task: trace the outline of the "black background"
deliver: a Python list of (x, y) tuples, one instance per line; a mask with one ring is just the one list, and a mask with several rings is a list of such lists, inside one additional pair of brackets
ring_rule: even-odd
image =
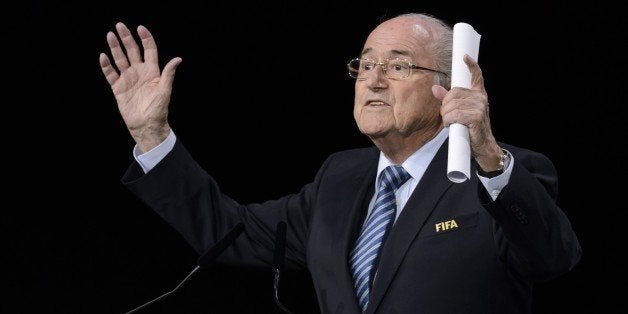
[[(584, 254), (581, 262), (571, 273), (537, 285), (534, 313), (624, 313), (625, 263), (619, 256), (625, 246), (624, 228), (626, 217), (621, 177), (626, 175), (625, 128), (624, 64), (625, 19), (619, 11), (598, 1), (577, 5), (565, 2), (455, 4), (451, 2), (294, 2), (178, 1), (163, 2), (126, 2), (45, 4), (30, 2), (4, 7), (0, 17), (2, 36), (4, 194), (2, 251), (4, 296), (0, 305), (3, 313), (122, 313), (176, 286), (195, 265), (197, 255), (172, 228), (124, 188), (119, 180), (131, 160), (132, 141), (121, 120), (111, 92), (98, 66), (98, 54), (107, 51), (105, 36), (121, 20), (134, 30), (139, 23), (149, 28), (157, 40), (162, 67), (171, 57), (183, 57), (174, 82), (170, 121), (179, 138), (228, 195), (243, 203), (262, 201), (297, 191), (310, 180), (327, 155), (337, 150), (371, 145), (358, 131), (352, 118), (353, 82), (346, 74), (345, 63), (358, 54), (369, 31), (383, 18), (406, 12), (428, 12), (452, 24), (466, 21), (482, 34), (479, 60), (490, 99), (494, 133), (498, 140), (542, 152), (554, 161), (560, 177), (559, 200), (580, 239)], [(178, 293), (149, 308), (145, 313), (279, 313), (272, 301), (272, 277), (269, 271), (220, 266), (197, 274)], [(281, 291), (284, 302), (297, 313), (317, 313), (316, 301), (307, 272), (285, 272)]]

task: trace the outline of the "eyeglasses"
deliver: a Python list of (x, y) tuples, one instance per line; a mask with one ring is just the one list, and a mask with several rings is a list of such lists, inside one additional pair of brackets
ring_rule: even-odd
[(360, 80), (364, 80), (369, 73), (374, 69), (376, 65), (380, 65), (382, 69), (384, 76), (390, 79), (404, 79), (410, 76), (412, 69), (426, 70), (442, 74), (446, 76), (448, 75), (443, 72), (415, 65), (402, 58), (387, 59), (382, 62), (377, 62), (369, 59), (355, 58), (348, 63), (347, 65), (350, 77)]

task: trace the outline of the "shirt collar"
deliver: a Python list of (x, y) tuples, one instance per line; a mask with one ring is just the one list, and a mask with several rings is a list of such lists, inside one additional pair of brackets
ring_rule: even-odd
[[(413, 179), (418, 180), (422, 177), (431, 161), (434, 157), (439, 149), (448, 137), (448, 127), (445, 127), (433, 138), (421, 147), (405, 160), (401, 165), (411, 176)], [(387, 167), (395, 164), (388, 159), (383, 152), (380, 151), (380, 155), (379, 160), (375, 187), (379, 187), (379, 180), (381, 172)]]

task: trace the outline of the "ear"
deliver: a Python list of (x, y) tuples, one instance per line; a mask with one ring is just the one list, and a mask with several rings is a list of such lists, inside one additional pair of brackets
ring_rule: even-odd
[(432, 88), (432, 92), (435, 98), (436, 98), (441, 101), (442, 101), (447, 93), (447, 90), (443, 87), (439, 85), (433, 85)]

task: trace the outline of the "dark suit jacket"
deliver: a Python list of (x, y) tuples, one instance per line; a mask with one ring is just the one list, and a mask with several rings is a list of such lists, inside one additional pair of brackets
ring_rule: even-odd
[[(453, 184), (446, 178), (447, 146), (445, 141), (405, 206), (382, 248), (377, 276), (372, 287), (368, 313), (530, 313), (533, 282), (552, 278), (571, 269), (580, 258), (581, 248), (567, 218), (555, 202), (557, 184), (555, 170), (551, 162), (541, 154), (507, 145), (503, 146), (511, 152), (515, 160), (509, 183), (496, 200), (492, 201), (475, 174), (467, 183)], [(202, 253), (238, 222), (245, 223), (245, 233), (221, 257), (223, 262), (239, 265), (270, 266), (273, 258), (275, 226), (282, 220), (288, 223), (286, 258), (289, 266), (308, 268), (312, 276), (321, 311), (325, 313), (360, 313), (348, 264), (348, 255), (357, 235), (373, 192), (379, 152), (376, 148), (354, 149), (333, 154), (325, 161), (315, 178), (298, 193), (260, 204), (242, 205), (221, 193), (217, 184), (192, 158), (179, 140), (174, 148), (154, 169), (144, 175), (138, 164), (133, 163), (121, 181), (180, 232), (198, 252)], [(442, 230), (437, 224), (454, 220), (457, 227)]]

